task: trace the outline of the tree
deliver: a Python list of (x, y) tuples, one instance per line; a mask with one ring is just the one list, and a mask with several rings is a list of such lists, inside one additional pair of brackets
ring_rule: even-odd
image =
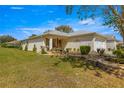
[(0, 43), (4, 43), (16, 40), (14, 37), (7, 35), (2, 35), (4, 36), (0, 36)]
[(28, 45), (26, 43), (24, 51), (28, 51)]
[(73, 30), (70, 26), (66, 25), (62, 25), (57, 27), (54, 29), (59, 31), (68, 33), (73, 32)]
[[(117, 31), (122, 36), (123, 40), (124, 43), (124, 6), (122, 5), (116, 6), (118, 5), (114, 5), (100, 6), (89, 6), (85, 5), (87, 6), (78, 6), (79, 8), (77, 10), (77, 17), (81, 20), (85, 20), (83, 19), (89, 18), (89, 17), (94, 19), (95, 17), (99, 15), (101, 17), (104, 19), (103, 25), (110, 27), (113, 27), (115, 31)], [(66, 11), (67, 15), (71, 15), (73, 12), (75, 6), (66, 6)]]
[(36, 52), (37, 50), (36, 45), (34, 43), (33, 52)]
[(38, 36), (35, 34), (32, 34), (32, 35), (28, 37), (31, 38)]

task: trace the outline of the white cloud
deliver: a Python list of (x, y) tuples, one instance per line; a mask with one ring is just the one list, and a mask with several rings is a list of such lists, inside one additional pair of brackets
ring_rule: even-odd
[(49, 27), (38, 27), (36, 28), (16, 28), (17, 31), (22, 32), (22, 34), (26, 37), (33, 35), (31, 34), (35, 34), (39, 35), (46, 31), (47, 30), (51, 29), (49, 30), (53, 29)]
[(10, 9), (17, 10), (21, 10), (25, 8), (23, 7), (10, 7)]
[(32, 34), (28, 31), (21, 31), (25, 34), (23, 35), (29, 36)]
[(17, 30), (21, 30), (28, 31), (40, 31), (42, 29), (40, 28), (17, 28)]
[(43, 28), (16, 28), (16, 30), (21, 32), (27, 37), (32, 35), (33, 34), (41, 34), (43, 30), (41, 29)]
[(46, 23), (48, 23), (47, 27), (50, 28), (54, 28), (59, 25), (61, 24), (56, 21), (50, 20)]
[(80, 25), (90, 25), (95, 24), (95, 20), (94, 20), (90, 18), (88, 18), (88, 19), (80, 21), (79, 22)]
[(50, 20), (49, 19), (48, 24), (52, 24), (56, 22), (52, 20)]
[(103, 31), (102, 30), (101, 34), (110, 34), (111, 35), (118, 34), (120, 33), (116, 32), (111, 28), (104, 27), (104, 29), (108, 29)]
[(74, 27), (71, 25), (68, 26), (73, 27), (71, 28), (75, 31), (84, 30), (82, 28), (78, 27)]

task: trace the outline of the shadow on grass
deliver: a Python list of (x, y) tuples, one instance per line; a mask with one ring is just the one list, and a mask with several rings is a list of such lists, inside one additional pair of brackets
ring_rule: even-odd
[(69, 62), (73, 68), (84, 68), (85, 70), (90, 69), (91, 70), (95, 70), (97, 68), (91, 64), (89, 63), (91, 62), (86, 62), (85, 59), (81, 58), (70, 57), (68, 56), (66, 57), (61, 58), (59, 59), (63, 62)]
[(102, 78), (102, 74), (98, 71), (99, 67), (98, 69), (97, 64), (93, 64), (92, 62), (85, 61), (87, 60), (84, 58), (80, 58), (70, 57), (69, 56), (65, 57), (59, 59), (63, 61), (61, 62), (69, 62), (73, 68), (81, 68), (85, 71), (90, 70), (94, 70), (95, 72), (95, 74), (94, 75), (98, 77)]
[(95, 74), (94, 75), (98, 77), (102, 78), (102, 76), (100, 72), (98, 70), (99, 68), (95, 65), (97, 64), (91, 64), (91, 62), (87, 62), (84, 58), (79, 58), (67, 56), (63, 57), (58, 58), (60, 59), (58, 62), (54, 63), (54, 66), (58, 66), (61, 62), (66, 62), (71, 63), (69, 64), (73, 67), (71, 68), (81, 68), (85, 71), (90, 70), (94, 70), (95, 72)]
[(108, 67), (104, 65), (99, 64), (98, 62), (94, 62), (86, 59), (82, 57), (75, 57), (69, 56), (65, 56), (63, 57), (59, 57), (59, 62), (58, 60), (55, 64), (54, 62), (54, 66), (58, 66), (61, 62), (66, 62), (71, 63), (69, 64), (73, 67), (71, 68), (82, 68), (84, 71), (91, 70), (95, 71), (95, 74), (94, 75), (98, 77), (102, 78), (102, 75), (100, 70), (101, 70), (109, 74), (109, 75), (113, 75), (111, 74), (115, 75), (115, 76), (120, 78), (120, 79), (124, 77), (118, 72), (116, 73), (113, 71), (116, 69), (111, 69)]

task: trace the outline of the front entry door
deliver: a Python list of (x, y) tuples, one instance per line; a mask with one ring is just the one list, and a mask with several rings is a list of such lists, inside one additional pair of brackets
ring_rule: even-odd
[(57, 38), (55, 39), (53, 39), (53, 48), (62, 48), (62, 40)]

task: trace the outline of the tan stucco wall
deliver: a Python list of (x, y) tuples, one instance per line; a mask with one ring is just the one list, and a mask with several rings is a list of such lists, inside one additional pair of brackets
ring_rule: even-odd
[(94, 46), (94, 50), (97, 51), (97, 49), (100, 49), (98, 48), (103, 49), (107, 50), (106, 41), (106, 39), (99, 36), (95, 36)]
[(99, 47), (101, 50), (101, 48), (106, 50), (106, 41), (102, 41), (96, 40), (94, 43), (94, 49), (96, 52)]
[(26, 45), (28, 45), (28, 51), (33, 51), (34, 45), (36, 46), (37, 50), (36, 52), (41, 52), (41, 46), (45, 46), (45, 43), (43, 38), (35, 38), (37, 39), (28, 40), (28, 43), (23, 42), (22, 45), (22, 49), (24, 50)]
[(110, 48), (110, 49), (114, 49), (115, 51), (116, 47), (116, 41), (107, 41), (107, 49)]
[(80, 48), (80, 46), (85, 45), (87, 45), (91, 47), (92, 48), (93, 43), (92, 45), (93, 41), (92, 43), (93, 36), (80, 36), (76, 37), (72, 37), (68, 39), (66, 45), (65, 46), (65, 50), (69, 48), (70, 49), (72, 50), (70, 51), (74, 51), (74, 50), (78, 52), (78, 51)]
[(79, 46), (86, 45), (91, 47), (91, 51), (97, 51), (97, 48), (102, 48), (106, 50), (106, 39), (102, 37), (95, 35), (85, 35), (83, 36), (73, 37), (69, 38), (66, 45), (65, 46), (65, 51), (67, 48), (71, 48), (73, 51), (74, 47), (75, 49), (79, 49), (81, 47)]
[(92, 46), (91, 42), (92, 43), (91, 41), (81, 41), (79, 42), (67, 42), (66, 47), (65, 45), (65, 49), (70, 48), (72, 48), (72, 52), (74, 48), (77, 49), (79, 49), (81, 47), (79, 46), (86, 45), (93, 47)]
[(33, 51), (34, 45), (36, 46), (37, 50), (37, 52), (41, 52), (41, 46), (45, 46), (45, 43), (43, 39), (41, 38), (36, 38), (38, 39), (29, 40), (28, 43), (28, 51)]

